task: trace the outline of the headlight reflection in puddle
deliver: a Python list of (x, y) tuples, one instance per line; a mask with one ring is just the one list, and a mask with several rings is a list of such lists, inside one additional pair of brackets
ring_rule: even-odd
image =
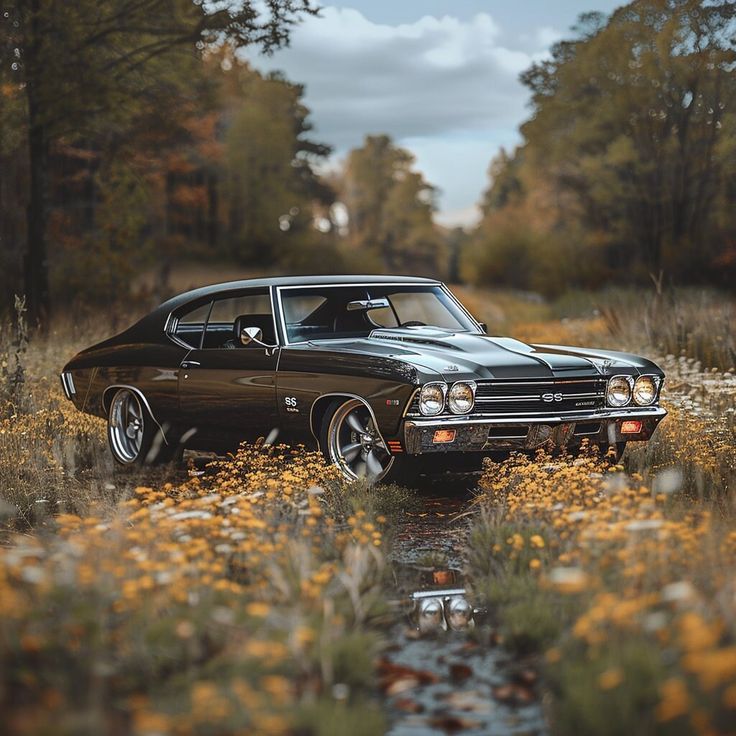
[(475, 623), (475, 617), (480, 611), (472, 606), (466, 597), (465, 588), (455, 588), (453, 589), (417, 591), (410, 596), (414, 604), (412, 612), (412, 619), (419, 632), (423, 634), (443, 630), (463, 631), (473, 627)]

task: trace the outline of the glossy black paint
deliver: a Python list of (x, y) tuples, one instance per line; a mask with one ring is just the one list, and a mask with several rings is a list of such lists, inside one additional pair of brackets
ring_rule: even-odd
[[(242, 281), (203, 287), (170, 299), (125, 331), (79, 353), (62, 369), (72, 375), (76, 392), (71, 398), (79, 410), (105, 417), (116, 386), (130, 386), (140, 393), (168, 443), (177, 443), (186, 434), (188, 445), (216, 449), (266, 436), (276, 429), (281, 440), (315, 445), (324, 412), (337, 396), (358, 396), (370, 406), (384, 440), (398, 442), (404, 450), (406, 413), (419, 387), (429, 381), (513, 379), (554, 380), (605, 376), (650, 374), (663, 377), (662, 371), (648, 359), (624, 353), (545, 345), (529, 345), (509, 338), (488, 336), (476, 321), (472, 332), (455, 332), (432, 327), (412, 327), (375, 330), (369, 337), (286, 344), (280, 317), (279, 287), (334, 284), (375, 284), (438, 285), (436, 281), (411, 277), (360, 276), (316, 276)], [(189, 346), (167, 331), (181, 313), (219, 297), (240, 295), (266, 288), (270, 294), (279, 345), (268, 347), (254, 345), (232, 349), (200, 349)], [(646, 440), (662, 417), (647, 422)], [(480, 434), (470, 425), (462, 431), (470, 438)]]

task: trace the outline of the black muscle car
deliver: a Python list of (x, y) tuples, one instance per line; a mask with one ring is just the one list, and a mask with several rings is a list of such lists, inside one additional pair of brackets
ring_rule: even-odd
[(119, 464), (172, 460), (184, 447), (221, 451), (250, 439), (316, 445), (346, 478), (380, 479), (413, 465), (425, 472), (437, 467), (464, 469), (489, 454), (566, 447), (573, 451), (584, 441), (620, 452), (627, 441), (647, 441), (667, 412), (657, 405), (664, 372), (646, 358), (616, 352), (524, 343), (511, 338), (490, 336), (442, 283), (424, 278), (372, 276), (318, 276), (246, 280), (203, 287), (170, 299), (122, 333), (81, 352), (64, 367), (61, 378), (65, 394), (80, 410), (107, 418), (110, 449)]

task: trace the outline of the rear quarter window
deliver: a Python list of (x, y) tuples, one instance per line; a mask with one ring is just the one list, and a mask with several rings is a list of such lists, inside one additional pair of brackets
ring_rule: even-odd
[(182, 314), (178, 318), (174, 334), (179, 340), (192, 348), (199, 348), (201, 343), (204, 329), (210, 310), (211, 302), (206, 303)]

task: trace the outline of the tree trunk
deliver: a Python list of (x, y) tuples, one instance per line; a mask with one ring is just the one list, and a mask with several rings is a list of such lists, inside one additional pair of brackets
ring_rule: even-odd
[(49, 145), (43, 118), (44, 112), (39, 100), (38, 87), (38, 76), (40, 72), (40, 46), (42, 38), (39, 20), (39, 0), (33, 0), (30, 5), (31, 14), (28, 27), (30, 37), (26, 47), (26, 91), (28, 103), (28, 115), (29, 197), (27, 209), (27, 243), (24, 266), (25, 291), (29, 320), (33, 324), (43, 321), (49, 314), (48, 265), (46, 235), (48, 212), (47, 196), (48, 190), (48, 155)]

